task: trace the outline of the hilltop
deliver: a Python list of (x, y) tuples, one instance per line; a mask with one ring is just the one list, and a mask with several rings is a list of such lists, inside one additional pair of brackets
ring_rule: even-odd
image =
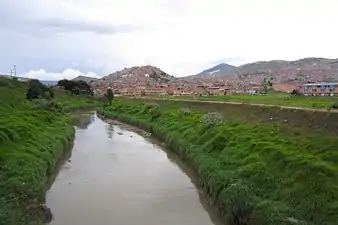
[(109, 87), (120, 89), (127, 87), (144, 86), (153, 86), (157, 84), (167, 84), (175, 81), (176, 79), (174, 76), (170, 75), (158, 68), (153, 66), (148, 65), (146, 66), (137, 66), (129, 68), (126, 68), (120, 71), (115, 72), (109, 75), (97, 80), (93, 81), (91, 84), (97, 94), (101, 94), (105, 93), (106, 89)]
[(198, 76), (202, 76), (215, 75), (213, 76), (222, 75), (226, 75), (235, 73), (238, 67), (224, 63), (222, 63), (205, 70), (195, 75)]
[[(227, 64), (221, 64), (205, 70), (199, 74), (180, 78), (181, 82), (194, 83), (198, 82), (207, 84), (222, 83), (233, 86), (238, 86), (242, 88), (248, 85), (260, 85), (264, 78), (270, 79), (275, 83), (292, 83), (301, 84), (309, 82), (331, 82), (338, 81), (338, 59), (318, 58), (310, 57), (292, 61), (281, 60), (261, 61), (245, 64), (238, 67), (228, 67)], [(218, 66), (222, 68), (224, 65), (225, 70), (217, 68)]]
[(96, 80), (97, 80), (97, 78), (85, 76), (80, 75), (75, 78), (71, 80), (76, 81), (80, 81), (80, 80), (85, 82), (88, 83), (92, 82)]
[(253, 63), (246, 64), (239, 67), (237, 73), (238, 77), (263, 76), (268, 76), (272, 77), (275, 82), (292, 82), (301, 83), (311, 81), (315, 82), (324, 81), (338, 81), (338, 59), (316, 58), (305, 58), (293, 61), (278, 60), (266, 61), (261, 61)]

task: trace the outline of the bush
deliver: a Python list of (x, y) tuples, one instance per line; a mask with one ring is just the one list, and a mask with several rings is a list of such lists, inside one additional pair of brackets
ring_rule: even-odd
[(54, 112), (62, 112), (62, 107), (57, 103), (53, 101), (43, 99), (39, 101), (38, 102), (38, 108), (45, 110), (51, 111)]
[(188, 108), (180, 108), (178, 111), (179, 114), (184, 115), (191, 115), (193, 112)]
[(213, 126), (215, 126), (219, 125), (223, 123), (223, 119), (221, 114), (217, 112), (211, 112), (204, 114), (204, 115), (202, 119), (204, 125), (209, 128)]
[(334, 109), (338, 109), (338, 102), (333, 102), (331, 107)]

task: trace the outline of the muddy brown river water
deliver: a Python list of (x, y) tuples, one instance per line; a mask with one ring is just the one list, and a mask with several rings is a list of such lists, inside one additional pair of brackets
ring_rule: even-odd
[(162, 225), (209, 225), (214, 224), (219, 225), (223, 224), (212, 206), (210, 206), (194, 185), (194, 178), (189, 169), (176, 156), (169, 152), (157, 141), (145, 135), (135, 131), (129, 126), (109, 124), (97, 117), (95, 113), (77, 115), (76, 136), (70, 159), (61, 168), (51, 188), (46, 194), (46, 203), (53, 213), (53, 219), (50, 224), (55, 225)]

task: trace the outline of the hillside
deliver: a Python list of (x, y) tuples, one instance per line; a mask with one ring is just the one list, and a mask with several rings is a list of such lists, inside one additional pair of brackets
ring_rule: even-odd
[(163, 84), (167, 84), (175, 81), (176, 79), (175, 77), (168, 74), (156, 67), (148, 65), (149, 66), (138, 66), (124, 69), (116, 72), (97, 80), (93, 81), (91, 84), (97, 94), (101, 94), (105, 93), (106, 89), (110, 87), (121, 89), (128, 87), (141, 86), (153, 86), (158, 83)]
[(271, 80), (274, 83), (292, 83), (301, 84), (309, 82), (338, 82), (338, 59), (316, 58), (305, 58), (293, 61), (279, 60), (261, 61), (245, 64), (235, 68), (229, 68), (228, 72), (223, 74), (218, 69), (213, 67), (202, 72), (199, 74), (209, 74), (207, 75), (194, 75), (180, 78), (180, 81), (191, 84), (196, 83), (211, 84), (222, 83), (231, 87), (237, 90), (242, 90), (251, 86), (260, 85), (264, 78)]
[(239, 78), (245, 77), (249, 79), (256, 75), (256, 77), (267, 76), (272, 77), (275, 82), (292, 82), (301, 83), (309, 81), (317, 82), (324, 81), (338, 81), (338, 59), (316, 58), (305, 58), (293, 61), (278, 60), (266, 61), (261, 61), (253, 63), (246, 64), (239, 67), (237, 73)]
[(74, 133), (72, 124), (67, 114), (63, 113), (64, 109), (87, 107), (97, 105), (97, 101), (90, 98), (73, 97), (62, 91), (56, 91), (53, 101), (41, 98), (33, 101), (26, 100), (26, 94), (28, 87), (26, 82), (15, 81), (9, 78), (0, 77), (0, 177), (0, 224), (9, 225), (36, 225), (45, 224), (43, 221), (50, 219), (50, 214), (49, 210), (43, 203), (48, 177), (52, 173), (55, 166), (61, 156), (68, 147), (72, 140)]
[(195, 75), (198, 76), (206, 76), (211, 75), (215, 76), (220, 75), (227, 75), (235, 73), (238, 67), (234, 66), (224, 63), (222, 63), (205, 70)]

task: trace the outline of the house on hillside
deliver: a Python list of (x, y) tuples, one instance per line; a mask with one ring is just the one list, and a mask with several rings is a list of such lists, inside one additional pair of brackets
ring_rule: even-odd
[(338, 96), (338, 83), (309, 83), (303, 85), (303, 92), (305, 96)]

